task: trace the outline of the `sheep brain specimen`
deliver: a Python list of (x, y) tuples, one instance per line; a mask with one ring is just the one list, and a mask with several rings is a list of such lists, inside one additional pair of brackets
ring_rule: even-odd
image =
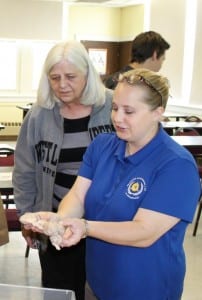
[(51, 221), (42, 220), (39, 214), (35, 213), (26, 213), (20, 217), (20, 222), (25, 225), (29, 224), (38, 228), (43, 231), (43, 233), (49, 236), (51, 242), (54, 247), (58, 250), (61, 250), (60, 245), (62, 241), (62, 237), (65, 231), (65, 227), (62, 224), (61, 220), (58, 216), (54, 215), (53, 216), (50, 220)]

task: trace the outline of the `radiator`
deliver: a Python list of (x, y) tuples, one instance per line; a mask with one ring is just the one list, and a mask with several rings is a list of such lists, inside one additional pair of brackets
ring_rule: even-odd
[(1, 130), (0, 131), (0, 136), (17, 136), (19, 133), (20, 128), (22, 124), (22, 122), (2, 122), (0, 121), (1, 124), (5, 126), (5, 128)]

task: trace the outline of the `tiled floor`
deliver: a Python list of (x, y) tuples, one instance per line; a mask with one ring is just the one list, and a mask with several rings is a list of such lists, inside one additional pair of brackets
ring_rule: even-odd
[(25, 242), (21, 235), (21, 232), (10, 232), (9, 234), (10, 242), (5, 245), (0, 247), (0, 283), (4, 283), (21, 285), (40, 286), (40, 266), (37, 251), (38, 250), (30, 249), (29, 257), (25, 258), (26, 243)]
[(197, 232), (197, 234), (194, 238), (192, 235), (193, 228), (193, 224), (190, 225), (186, 234), (185, 241), (184, 245), (186, 254), (187, 262), (187, 269), (184, 286), (184, 291), (183, 295), (182, 300), (202, 300), (202, 283), (201, 285), (202, 279), (202, 214)]
[[(40, 268), (38, 256), (36, 250), (31, 249), (28, 259), (24, 257), (25, 253), (26, 246), (24, 240), (21, 236), (21, 232), (11, 232), (10, 235), (10, 243), (1, 247), (0, 248), (0, 283), (5, 283), (21, 285), (40, 286)], [(201, 284), (202, 278), (202, 217), (199, 224), (198, 231), (196, 237), (192, 237), (193, 225), (190, 225), (186, 234), (185, 241), (185, 248), (187, 259), (187, 271), (186, 276), (183, 296), (182, 300), (201, 300), (202, 298)], [(19, 300), (14, 298), (11, 300)]]

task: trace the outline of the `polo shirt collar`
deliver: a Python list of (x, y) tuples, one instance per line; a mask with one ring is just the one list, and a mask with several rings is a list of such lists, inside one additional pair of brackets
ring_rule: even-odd
[(147, 144), (144, 147), (134, 154), (126, 157), (125, 155), (125, 151), (127, 142), (123, 140), (119, 139), (119, 143), (117, 148), (114, 154), (117, 158), (118, 160), (123, 161), (129, 161), (135, 165), (139, 164), (141, 162), (157, 147), (162, 143), (164, 139), (166, 134), (161, 124), (160, 123), (159, 130), (154, 138)]

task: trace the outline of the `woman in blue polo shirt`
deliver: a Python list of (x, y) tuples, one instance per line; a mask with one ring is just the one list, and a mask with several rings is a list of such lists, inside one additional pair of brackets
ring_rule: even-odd
[[(160, 124), (161, 119), (165, 109), (169, 93), (168, 83), (165, 77), (145, 69), (136, 69), (123, 74), (115, 90), (113, 99), (112, 118), (116, 133), (102, 134), (97, 137), (88, 148), (84, 156), (77, 180), (71, 190), (63, 199), (59, 207), (58, 214), (65, 219), (64, 224), (67, 228), (63, 240), (62, 247), (68, 247), (77, 243), (81, 239), (87, 236), (86, 263), (87, 274), (86, 299), (117, 300), (179, 300), (182, 294), (185, 271), (185, 256), (183, 248), (184, 235), (188, 224), (192, 221), (200, 193), (200, 183), (197, 166), (191, 154), (184, 148), (175, 142), (164, 130)], [(40, 216), (43, 218), (52, 219), (49, 213)]]

